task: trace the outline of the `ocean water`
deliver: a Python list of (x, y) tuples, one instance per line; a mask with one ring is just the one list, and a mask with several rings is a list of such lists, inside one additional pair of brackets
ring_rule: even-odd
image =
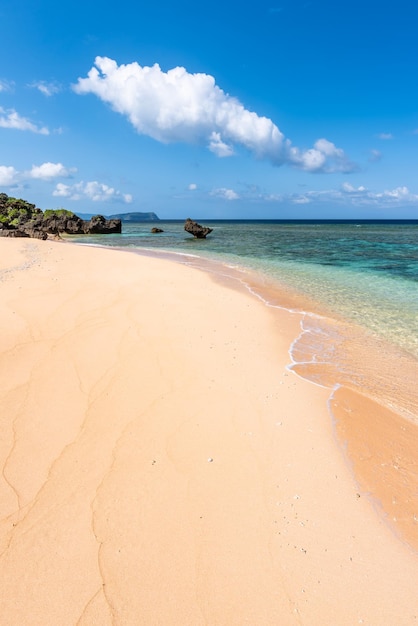
[[(179, 261), (198, 266), (208, 260), (216, 262), (211, 271), (228, 273), (247, 286), (269, 306), (301, 310), (301, 333), (292, 346), (290, 352), (292, 366), (297, 373), (315, 382), (333, 387), (343, 384), (356, 389), (418, 422), (418, 393), (415, 388), (418, 380), (418, 221), (402, 222), (350, 222), (204, 221), (204, 225), (214, 228), (213, 233), (204, 240), (196, 240), (184, 231), (182, 222), (164, 221), (154, 224), (123, 224), (123, 235), (85, 236), (75, 240), (82, 243), (127, 248), (149, 254), (169, 254)], [(294, 294), (293, 305), (282, 298), (284, 291)], [(150, 234), (155, 224), (165, 231), (160, 234)]]

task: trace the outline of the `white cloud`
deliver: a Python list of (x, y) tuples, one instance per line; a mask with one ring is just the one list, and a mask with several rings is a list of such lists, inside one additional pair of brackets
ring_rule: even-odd
[(210, 195), (228, 200), (236, 200), (240, 198), (240, 197), (234, 190), (225, 188), (219, 188), (212, 191), (211, 191)]
[(123, 194), (119, 191), (105, 184), (95, 181), (83, 182), (84, 181), (71, 185), (67, 185), (63, 183), (58, 183), (53, 192), (53, 196), (66, 197), (72, 200), (78, 200), (82, 198), (86, 198), (94, 202), (121, 201), (127, 203), (131, 203), (133, 198), (131, 194)]
[(49, 180), (55, 178), (62, 177), (66, 178), (70, 176), (78, 170), (75, 168), (66, 168), (62, 163), (56, 163), (46, 162), (38, 166), (33, 165), (29, 173), (29, 177), (36, 179)]
[(92, 93), (111, 106), (113, 110), (125, 116), (139, 133), (149, 136), (162, 143), (179, 142), (204, 144), (219, 157), (232, 156), (235, 146), (246, 149), (259, 159), (265, 159), (278, 166), (286, 163), (310, 172), (352, 171), (355, 167), (348, 160), (341, 149), (325, 139), (318, 140), (312, 150), (303, 151), (291, 147), (291, 143), (271, 120), (248, 110), (235, 98), (227, 94), (217, 86), (213, 77), (202, 73), (191, 74), (181, 67), (176, 67), (164, 73), (157, 63), (151, 67), (142, 67), (136, 62), (118, 66), (114, 60), (106, 57), (97, 57), (86, 78), (79, 78), (73, 89), (78, 94)]
[(416, 201), (418, 200), (418, 194), (412, 194), (406, 186), (401, 186), (403, 187), (398, 187), (392, 190), (386, 190), (380, 193), (373, 194), (373, 197), (387, 199), (401, 200)]
[(392, 134), (390, 133), (380, 133), (376, 135), (376, 137), (382, 140), (391, 140), (394, 138)]
[(76, 172), (77, 168), (68, 168), (60, 163), (55, 163), (47, 162), (38, 166), (34, 164), (31, 169), (26, 171), (19, 171), (11, 166), (0, 166), (0, 184), (9, 185), (27, 181), (31, 179), (37, 179), (47, 181), (60, 177), (70, 177), (72, 173)]
[(58, 84), (54, 83), (48, 83), (44, 81), (38, 81), (30, 84), (29, 87), (35, 88), (39, 90), (42, 94), (48, 97), (52, 96), (52, 95), (60, 92), (61, 88)]
[(290, 151), (292, 156), (292, 160), (295, 165), (308, 172), (324, 172), (328, 173), (335, 172), (351, 172), (357, 169), (354, 163), (349, 161), (342, 149), (338, 148), (331, 142), (323, 137), (315, 142), (314, 147), (306, 151), (302, 152), (297, 148), (291, 148)]
[(364, 186), (360, 186), (356, 188), (352, 185), (350, 183), (344, 182), (341, 186), (342, 190), (347, 193), (359, 193), (367, 191), (365, 187)]
[(233, 147), (229, 145), (222, 141), (220, 133), (213, 131), (210, 137), (209, 146), (209, 150), (211, 151), (219, 157), (228, 157), (233, 155), (234, 153)]
[[(315, 204), (331, 204), (335, 207), (369, 207), (388, 208), (396, 206), (402, 207), (407, 206), (416, 206), (418, 202), (418, 194), (411, 193), (407, 186), (402, 186), (380, 192), (370, 190), (362, 185), (357, 186), (344, 182), (339, 189), (310, 190), (299, 194), (287, 194), (259, 193), (255, 196), (251, 191), (241, 193), (239, 197), (241, 202), (261, 202), (300, 205)], [(211, 191), (211, 195), (225, 198), (226, 189)]]
[(34, 132), (39, 134), (48, 135), (50, 131), (45, 127), (39, 127), (31, 122), (26, 118), (22, 117), (14, 110), (5, 111), (4, 109), (0, 107), (0, 127), (4, 128), (15, 129)]
[(411, 193), (407, 186), (402, 186), (389, 190), (385, 190), (381, 192), (372, 191), (361, 185), (356, 187), (346, 182), (341, 185), (341, 190), (335, 190), (313, 191), (307, 192), (303, 195), (313, 200), (331, 201), (335, 203), (342, 203), (346, 205), (348, 203), (354, 206), (377, 206), (382, 208), (397, 205), (401, 206), (405, 205), (418, 203), (418, 194)]
[(18, 171), (14, 167), (10, 166), (0, 166), (0, 185), (5, 186), (10, 186), (15, 185), (18, 181)]
[[(94, 181), (88, 182), (81, 182), (70, 185), (61, 182), (57, 183), (52, 193), (53, 196), (66, 197), (72, 200), (77, 200), (82, 198), (86, 198), (95, 202), (98, 201), (104, 202), (108, 201), (112, 202), (117, 201), (127, 203), (131, 203), (133, 199), (131, 194), (125, 194), (105, 184)], [(0, 165), (0, 186), (13, 186), (17, 184), (32, 180), (51, 181), (58, 178), (70, 178), (77, 170), (77, 168), (69, 168), (60, 163), (46, 162), (38, 166), (34, 164), (30, 170), (20, 171), (11, 166)]]
[(190, 183), (188, 187), (188, 189), (192, 191), (192, 190), (196, 190), (197, 189), (197, 185), (194, 183)]
[(312, 202), (312, 199), (303, 195), (301, 195), (292, 198), (292, 202), (295, 204), (307, 204)]

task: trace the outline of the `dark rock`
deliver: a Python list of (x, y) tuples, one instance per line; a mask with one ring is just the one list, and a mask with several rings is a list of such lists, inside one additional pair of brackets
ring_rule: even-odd
[(121, 233), (121, 221), (116, 219), (112, 220), (108, 220), (99, 215), (95, 216), (88, 221), (83, 220), (75, 214), (51, 214), (53, 215), (42, 216), (35, 218), (23, 225), (23, 229), (27, 232), (33, 233), (40, 230), (46, 234), (52, 234), (56, 235), (60, 233), (72, 234), (76, 235), (83, 234), (100, 234)]
[(187, 218), (184, 225), (184, 230), (192, 235), (196, 238), (204, 238), (214, 230), (212, 229), (201, 225), (194, 221), (189, 218)]
[(155, 234), (159, 233), (163, 233), (164, 232), (163, 229), (157, 228), (158, 227), (154, 227), (151, 229), (151, 233)]
[(25, 236), (42, 240), (44, 240), (48, 239), (48, 233), (43, 230), (34, 228), (33, 229), (29, 228), (26, 227), (24, 230)]
[(66, 215), (53, 214), (49, 216), (43, 216), (38, 222), (34, 224), (35, 229), (38, 227), (45, 232), (51, 234), (65, 233), (70, 234), (84, 234), (84, 221), (74, 214)]
[(84, 222), (83, 232), (87, 234), (107, 234), (122, 233), (121, 220), (116, 218), (108, 219), (101, 215), (96, 215), (91, 218), (89, 222)]
[(1, 228), (0, 231), (0, 237), (11, 237), (15, 238), (20, 237), (30, 237), (30, 235), (24, 231), (14, 228), (6, 229), (8, 228)]

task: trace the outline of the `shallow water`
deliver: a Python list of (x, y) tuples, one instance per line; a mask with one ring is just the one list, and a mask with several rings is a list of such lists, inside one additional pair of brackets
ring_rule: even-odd
[[(291, 354), (294, 370), (313, 381), (331, 386), (342, 384), (356, 388), (409, 417), (418, 416), (418, 403), (415, 388), (418, 372), (418, 223), (350, 223), (216, 222), (204, 221), (215, 230), (206, 240), (196, 240), (183, 231), (183, 222), (158, 222), (164, 233), (150, 234), (152, 224), (124, 225), (123, 235), (92, 236), (76, 239), (84, 243), (129, 248), (140, 251), (177, 253), (179, 261), (197, 265), (199, 258), (218, 261), (267, 303), (271, 306), (290, 306), (283, 301), (283, 289), (303, 296), (301, 308), (310, 303), (301, 323), (301, 335), (292, 345)], [(258, 279), (248, 275), (248, 270), (257, 272)], [(295, 297), (295, 308), (299, 306)]]

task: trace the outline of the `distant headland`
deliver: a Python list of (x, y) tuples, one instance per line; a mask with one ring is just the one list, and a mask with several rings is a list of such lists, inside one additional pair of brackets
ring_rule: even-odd
[[(160, 221), (160, 218), (153, 212), (131, 212), (127, 213), (115, 214), (109, 216), (109, 219), (119, 219), (123, 222), (137, 223), (142, 222), (153, 222)], [(93, 218), (93, 214), (87, 213), (80, 213), (79, 216), (86, 220)]]

